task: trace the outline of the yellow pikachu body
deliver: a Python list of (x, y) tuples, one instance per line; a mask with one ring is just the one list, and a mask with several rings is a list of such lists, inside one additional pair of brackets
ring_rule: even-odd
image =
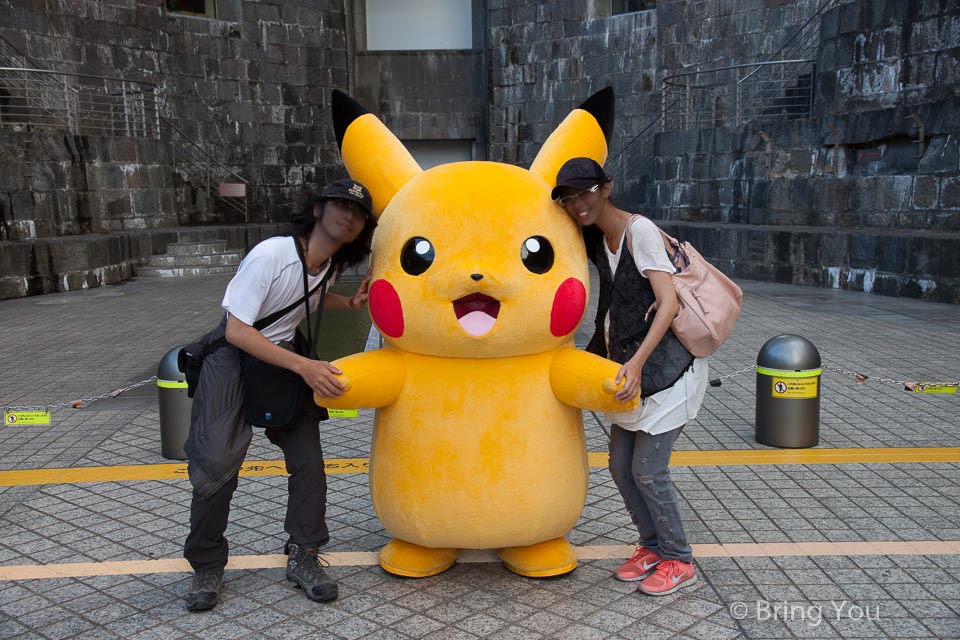
[(495, 162), (457, 162), (423, 171), (383, 124), (344, 94), (334, 92), (334, 119), (345, 165), (353, 178), (369, 187), (380, 222), (374, 237), (369, 307), (372, 319), (385, 339), (385, 348), (337, 360), (347, 390), (340, 398), (315, 398), (318, 404), (333, 408), (376, 407), (370, 478), (373, 506), (393, 540), (380, 552), (380, 563), (387, 572), (410, 577), (434, 575), (453, 565), (461, 549), (495, 549), (509, 569), (524, 576), (543, 577), (570, 572), (576, 565), (575, 553), (564, 537), (577, 521), (587, 495), (588, 471), (581, 409), (623, 411), (637, 405), (616, 402), (614, 379), (620, 365), (574, 349), (573, 338), (587, 308), (589, 278), (582, 238), (577, 225), (549, 198), (557, 169), (567, 158), (585, 155), (604, 161), (609, 128), (600, 123), (612, 118), (613, 93), (606, 89), (572, 112), (547, 141), (530, 170)]

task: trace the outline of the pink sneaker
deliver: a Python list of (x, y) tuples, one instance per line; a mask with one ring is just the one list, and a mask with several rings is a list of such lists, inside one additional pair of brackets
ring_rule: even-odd
[(615, 571), (615, 576), (617, 580), (628, 582), (640, 581), (650, 576), (661, 561), (661, 557), (654, 552), (642, 546), (637, 546), (635, 554)]
[(685, 586), (694, 584), (697, 579), (693, 563), (684, 563), (677, 560), (664, 560), (659, 563), (654, 573), (642, 581), (638, 587), (643, 593), (654, 596), (662, 596), (672, 593)]

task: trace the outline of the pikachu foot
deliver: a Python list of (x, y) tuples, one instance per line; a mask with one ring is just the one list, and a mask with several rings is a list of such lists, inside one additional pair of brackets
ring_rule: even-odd
[(576, 555), (572, 547), (565, 538), (561, 537), (527, 546), (502, 548), (497, 553), (498, 557), (503, 561), (507, 569), (515, 573), (526, 577), (541, 578), (563, 575), (574, 570), (577, 565)]
[(450, 568), (456, 561), (460, 553), (459, 549), (435, 548), (424, 547), (398, 539), (392, 539), (381, 551), (379, 557), (379, 564), (385, 571), (398, 576), (414, 578), (422, 578), (438, 574)]

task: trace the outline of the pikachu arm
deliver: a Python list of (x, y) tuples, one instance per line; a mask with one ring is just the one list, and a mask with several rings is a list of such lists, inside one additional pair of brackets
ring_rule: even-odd
[(345, 385), (345, 392), (336, 398), (321, 397), (314, 393), (314, 402), (322, 407), (339, 409), (352, 408), (377, 408), (389, 405), (397, 399), (405, 383), (405, 360), (399, 352), (389, 349), (380, 349), (352, 355), (336, 360), (332, 364), (341, 370), (342, 374), (336, 377)]
[(615, 397), (615, 393), (624, 384), (616, 385), (614, 381), (620, 368), (619, 364), (599, 356), (572, 348), (561, 348), (552, 360), (550, 371), (550, 382), (555, 395), (564, 404), (592, 411), (625, 412), (635, 409), (640, 403), (640, 395), (628, 402), (620, 402)]

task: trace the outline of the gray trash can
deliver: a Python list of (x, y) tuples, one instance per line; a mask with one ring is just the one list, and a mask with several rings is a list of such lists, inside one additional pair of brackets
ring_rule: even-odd
[(821, 357), (815, 346), (808, 340), (800, 336), (785, 334), (770, 339), (762, 347), (757, 355), (755, 437), (759, 443), (782, 448), (803, 448), (816, 446), (819, 441), (819, 428)]
[(183, 447), (189, 432), (192, 406), (192, 399), (188, 397), (185, 375), (179, 369), (177, 359), (181, 347), (176, 347), (165, 354), (158, 365), (157, 379), (159, 402), (159, 414), (161, 434), (161, 454), (168, 459), (186, 460), (186, 456)]

